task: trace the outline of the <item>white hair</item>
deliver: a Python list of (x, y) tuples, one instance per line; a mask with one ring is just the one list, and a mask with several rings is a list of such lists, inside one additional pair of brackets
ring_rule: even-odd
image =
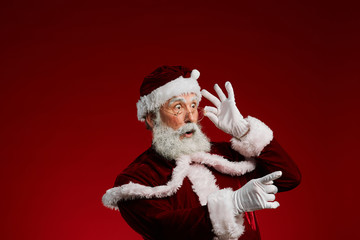
[[(208, 152), (210, 151), (210, 141), (206, 135), (201, 131), (201, 125), (194, 123), (187, 123), (176, 131), (161, 121), (160, 115), (158, 111), (156, 111), (156, 119), (154, 120), (153, 135), (153, 139), (152, 143), (156, 151), (165, 158), (170, 160), (175, 159), (183, 155), (187, 155), (201, 151)], [(179, 137), (187, 132), (194, 132), (190, 138), (185, 137), (181, 139)]]

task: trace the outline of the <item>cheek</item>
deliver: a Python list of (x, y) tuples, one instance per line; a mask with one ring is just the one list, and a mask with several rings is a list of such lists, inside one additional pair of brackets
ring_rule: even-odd
[(183, 121), (180, 121), (180, 119), (176, 117), (172, 117), (168, 124), (171, 127), (175, 130), (176, 130), (182, 126), (183, 125)]
[(168, 126), (174, 129), (175, 130), (177, 130), (180, 126), (181, 128), (182, 122), (181, 124), (180, 118), (177, 117), (172, 115), (163, 114), (159, 115), (161, 116), (161, 120)]

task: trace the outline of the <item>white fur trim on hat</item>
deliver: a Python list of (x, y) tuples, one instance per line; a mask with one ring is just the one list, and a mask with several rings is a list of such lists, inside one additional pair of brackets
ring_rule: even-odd
[(191, 72), (191, 76), (189, 78), (185, 78), (181, 76), (152, 91), (150, 94), (140, 97), (140, 99), (137, 103), (137, 116), (139, 121), (145, 121), (146, 114), (158, 108), (167, 101), (173, 97), (183, 94), (191, 93), (195, 93), (198, 98), (199, 103), (201, 99), (200, 87), (197, 81), (201, 73), (195, 69)]
[(250, 125), (250, 129), (247, 134), (240, 139), (234, 138), (231, 139), (232, 148), (241, 154), (246, 157), (255, 157), (259, 156), (261, 152), (264, 148), (266, 146), (272, 141), (273, 137), (273, 133), (271, 129), (261, 121), (253, 117), (249, 116), (246, 119)]

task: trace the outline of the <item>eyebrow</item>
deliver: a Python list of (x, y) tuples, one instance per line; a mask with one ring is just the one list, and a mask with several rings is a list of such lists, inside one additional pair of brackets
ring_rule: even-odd
[[(168, 106), (169, 106), (173, 103), (179, 101), (185, 103), (186, 103), (186, 100), (182, 97), (178, 97), (171, 99), (169, 102)], [(191, 98), (191, 102), (196, 101), (196, 102), (198, 106), (198, 98), (199, 97), (195, 96)]]
[(185, 103), (186, 103), (185, 99), (181, 97), (176, 97), (178, 98), (174, 98), (170, 100), (168, 106), (169, 106), (173, 103), (179, 101)]

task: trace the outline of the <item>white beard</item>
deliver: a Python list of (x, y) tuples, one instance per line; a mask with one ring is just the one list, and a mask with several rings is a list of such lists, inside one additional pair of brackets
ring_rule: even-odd
[[(170, 160), (175, 159), (183, 155), (187, 155), (198, 152), (202, 151), (209, 152), (211, 147), (210, 142), (206, 135), (200, 130), (200, 125), (193, 123), (187, 123), (183, 126), (177, 130), (173, 130), (173, 129), (167, 126), (160, 120), (155, 125), (153, 128), (153, 139), (152, 143), (156, 151), (165, 158)], [(193, 135), (189, 138), (185, 137), (180, 140), (180, 136), (193, 130)]]

